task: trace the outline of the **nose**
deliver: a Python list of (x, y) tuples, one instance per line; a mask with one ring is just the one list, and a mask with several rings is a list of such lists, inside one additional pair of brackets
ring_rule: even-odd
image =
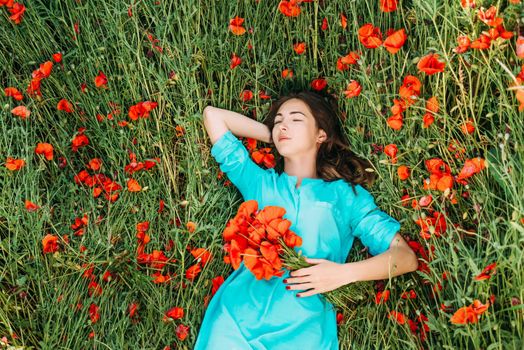
[(281, 121), (279, 124), (279, 128), (282, 132), (282, 130), (287, 130), (287, 126), (284, 121)]

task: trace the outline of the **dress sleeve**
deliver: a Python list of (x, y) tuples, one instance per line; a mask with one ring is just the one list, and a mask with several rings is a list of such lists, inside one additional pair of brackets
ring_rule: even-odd
[(371, 254), (376, 255), (380, 254), (388, 250), (391, 243), (395, 235), (400, 230), (400, 223), (395, 219), (380, 209), (375, 203), (373, 196), (365, 189), (359, 185), (354, 186), (358, 195), (355, 196), (351, 190), (349, 207), (349, 211), (350, 217), (349, 222), (352, 235), (360, 239), (364, 246), (368, 247)]
[(213, 145), (211, 149), (211, 154), (219, 164), (220, 169), (225, 173), (230, 181), (238, 188), (245, 200), (255, 199), (256, 191), (260, 188), (263, 177), (268, 173), (256, 164), (251, 158), (249, 152), (239, 139), (229, 130), (219, 138)]

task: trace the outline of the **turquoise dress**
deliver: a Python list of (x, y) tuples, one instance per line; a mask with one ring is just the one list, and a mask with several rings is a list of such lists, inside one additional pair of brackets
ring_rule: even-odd
[[(311, 258), (321, 258), (344, 264), (355, 237), (359, 238), (373, 256), (388, 250), (394, 236), (400, 228), (399, 222), (378, 208), (369, 192), (360, 185), (356, 185), (357, 196), (353, 192), (351, 186), (342, 179), (327, 183), (322, 179), (304, 178), (300, 186), (296, 188), (297, 178), (283, 173), (279, 175), (274, 169), (264, 170), (252, 160), (248, 151), (239, 139), (234, 136), (231, 131), (226, 131), (211, 148), (211, 154), (219, 164), (220, 168), (241, 193), (245, 200), (257, 200), (260, 209), (270, 205), (285, 207), (286, 211), (284, 217), (292, 222), (291, 230), (302, 237), (303, 245), (294, 249)], [(231, 273), (217, 291), (208, 304), (194, 350), (298, 350), (339, 350), (337, 333), (336, 312), (333, 305), (317, 294), (312, 296), (299, 298), (295, 296), (300, 290), (286, 290), (282, 280), (289, 276), (289, 270), (281, 277), (273, 277), (269, 280), (257, 280), (242, 262), (239, 268)]]

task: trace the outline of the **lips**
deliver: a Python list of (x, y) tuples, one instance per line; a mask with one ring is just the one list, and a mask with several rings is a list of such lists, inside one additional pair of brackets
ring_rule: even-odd
[(291, 138), (287, 137), (281, 137), (280, 136), (279, 141), (285, 140), (289, 140)]

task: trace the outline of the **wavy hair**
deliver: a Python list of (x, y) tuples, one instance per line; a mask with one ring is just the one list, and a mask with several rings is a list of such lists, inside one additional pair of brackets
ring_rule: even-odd
[[(326, 140), (320, 145), (317, 155), (316, 166), (318, 176), (327, 182), (343, 179), (354, 188), (355, 183), (367, 187), (372, 185), (376, 176), (375, 172), (366, 171), (365, 169), (372, 169), (372, 164), (367, 160), (360, 157), (351, 150), (346, 134), (342, 130), (339, 107), (336, 98), (329, 94), (325, 95), (312, 91), (305, 90), (297, 92), (290, 92), (273, 102), (263, 123), (272, 131), (274, 127), (274, 121), (280, 107), (285, 102), (294, 98), (302, 100), (309, 108), (315, 120), (316, 127), (322, 129), (326, 132), (327, 136)], [(277, 151), (275, 158), (276, 162), (275, 171), (280, 174), (284, 171), (284, 159)]]

